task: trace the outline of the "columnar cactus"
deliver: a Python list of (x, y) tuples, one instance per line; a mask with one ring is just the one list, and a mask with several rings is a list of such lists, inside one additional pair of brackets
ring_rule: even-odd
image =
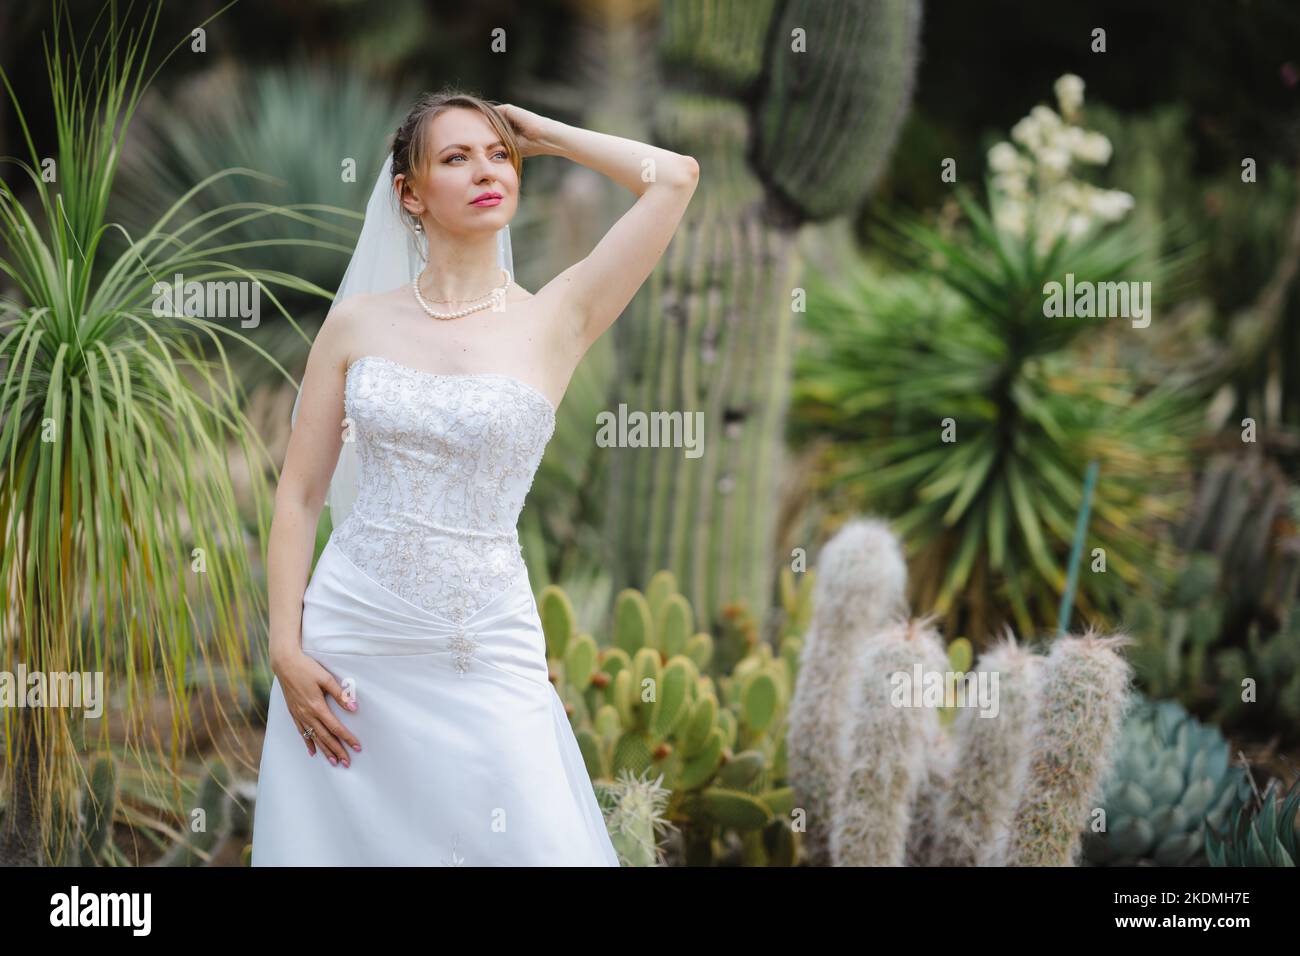
[(1115, 651), (1129, 641), (1126, 636), (1102, 637), (1090, 633), (1078, 638), (1069, 637), (1056, 640), (1044, 666), (1040, 715), (1033, 741), (1026, 790), (1013, 820), (1006, 861), (1008, 865), (1071, 866), (1078, 864), (1082, 833), (1092, 810), (1100, 805), (1105, 781), (1111, 767), (1124, 717), (1132, 701), (1129, 691), (1131, 668)]
[(998, 710), (996, 716), (986, 717), (973, 708), (961, 708), (951, 729), (955, 748), (960, 752), (963, 770), (937, 797), (936, 826), (946, 838), (935, 840), (935, 851), (927, 864), (948, 866), (1003, 865), (1012, 822), (1020, 795), (1025, 792), (1032, 735), (1036, 729), (1043, 657), (1016, 643), (1010, 634), (1004, 641), (980, 658), (980, 672), (998, 674)]
[[(914, 665), (920, 664), (925, 673), (945, 672), (947, 658), (937, 631), (923, 623), (899, 621), (872, 636), (862, 646), (859, 659), (848, 663), (854, 674), (834, 752), (842, 770), (831, 803), (832, 812), (830, 846), (832, 859), (839, 865), (894, 866), (904, 865), (913, 805), (927, 774), (928, 745), (940, 731), (938, 709), (913, 700), (911, 689)], [(895, 678), (897, 674), (904, 678), (901, 691)]]
[(941, 827), (939, 818), (942, 808), (940, 801), (952, 784), (953, 776), (957, 771), (959, 754), (952, 735), (939, 722), (925, 725), (929, 735), (925, 743), (926, 759), (926, 774), (917, 793), (913, 807), (905, 854), (905, 865), (920, 866), (934, 865), (945, 851), (945, 842), (954, 838)]
[(232, 835), (235, 816), (239, 811), (231, 794), (231, 772), (223, 762), (217, 761), (209, 764), (208, 773), (198, 790), (195, 809), (203, 810), (203, 826), (197, 830), (192, 828), (193, 819), (186, 817), (180, 837), (174, 841), (164, 854), (150, 865), (164, 867), (208, 865), (219, 849)]
[(761, 616), (767, 611), (774, 574), (774, 509), (788, 395), (795, 316), (791, 298), (800, 276), (795, 244), (800, 225), (846, 214), (866, 196), (892, 148), (911, 96), (919, 40), (920, 0), (786, 0), (664, 0), (658, 51), (664, 80), (653, 117), (655, 142), (699, 158), (703, 186), (658, 269), (614, 328), (619, 366), (614, 400), (636, 411), (703, 415), (704, 455), (690, 458), (679, 448), (611, 450), (607, 523), (616, 586), (634, 585), (661, 567), (675, 571), (685, 594), (711, 626), (727, 602), (742, 601)]
[[(870, 632), (853, 622), (896, 615), (896, 602), (869, 611), (861, 603), (894, 593), (875, 575), (863, 590), (843, 568), (848, 554), (861, 566), (890, 566), (898, 557), (897, 543), (884, 527), (851, 523), (843, 535), (826, 546), (817, 581), (825, 583), (802, 656), (788, 740), (792, 785), (801, 801), (815, 807), (828, 802), (831, 819), (827, 846), (819, 845), (816, 827), (810, 826), (803, 859), (842, 865), (1076, 865), (1082, 834), (1098, 804), (1129, 700), (1130, 667), (1118, 652), (1128, 637), (1065, 637), (1055, 641), (1046, 657), (1008, 638), (981, 657), (977, 674), (996, 695), (996, 715), (984, 710), (985, 701), (955, 701), (925, 697), (917, 708), (899, 707), (890, 682), (894, 674), (907, 674), (906, 687), (918, 667), (927, 688), (937, 679), (961, 679), (971, 665), (968, 642), (955, 640), (948, 656), (930, 619), (892, 621)], [(818, 734), (841, 730), (831, 754)], [(983, 674), (997, 674), (996, 690)], [(835, 633), (830, 619), (846, 628)], [(941, 716), (941, 703), (953, 717)]]
[(635, 777), (625, 770), (616, 782), (596, 782), (595, 788), (611, 840), (622, 865), (631, 867), (661, 865), (664, 855), (658, 844), (663, 831), (669, 826), (663, 816), (669, 796), (668, 790), (661, 785), (663, 778)]
[(800, 655), (799, 675), (788, 719), (788, 758), (798, 806), (804, 811), (807, 826), (803, 848), (805, 861), (813, 865), (829, 865), (830, 798), (840, 766), (831, 745), (843, 720), (837, 705), (852, 677), (847, 663), (860, 657), (858, 644), (905, 612), (906, 566), (900, 547), (884, 522), (877, 520), (855, 520), (844, 526), (824, 547), (818, 559), (812, 618)]

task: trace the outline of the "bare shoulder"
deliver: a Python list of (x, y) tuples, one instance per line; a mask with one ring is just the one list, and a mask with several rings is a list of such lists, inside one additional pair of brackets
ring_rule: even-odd
[(373, 331), (373, 323), (380, 316), (391, 314), (393, 307), (405, 299), (399, 295), (400, 289), (381, 293), (358, 293), (333, 306), (321, 330), (322, 335), (333, 322), (333, 334), (349, 351), (363, 340), (362, 330)]
[(333, 319), (343, 332), (352, 331), (354, 326), (390, 308), (393, 303), (405, 300), (399, 295), (400, 289), (381, 293), (363, 293), (353, 294), (341, 302), (332, 306), (326, 320), (327, 324)]
[(330, 307), (313, 343), (311, 360), (327, 366), (343, 374), (355, 357), (354, 353), (361, 340), (360, 331), (363, 325), (379, 306), (383, 295), (363, 293), (350, 296)]

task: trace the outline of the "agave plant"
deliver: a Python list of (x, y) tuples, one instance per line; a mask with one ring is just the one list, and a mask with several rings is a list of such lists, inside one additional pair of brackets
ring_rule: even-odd
[[(185, 221), (178, 216), (186, 200), (233, 169), (198, 182), (139, 236), (109, 222), (106, 212), (130, 119), (151, 79), (147, 63), (161, 7), (131, 31), (118, 24), (115, 5), (105, 5), (87, 35), (100, 41), (90, 64), (85, 43), (63, 48), (64, 3), (55, 2), (53, 37), (45, 43), (58, 145), (54, 156), (44, 157), (34, 141), (8, 75), (0, 68), (31, 158), (5, 160), (28, 178), (34, 215), (21, 203), (13, 177), (0, 178), (0, 271), (10, 284), (0, 299), (0, 518), (5, 544), (0, 561), (0, 644), (10, 671), (21, 664), (30, 672), (103, 674), (106, 699), (132, 713), (146, 693), (165, 693), (173, 709), (172, 741), (158, 744), (176, 754), (186, 741), (187, 673), (198, 663), (242, 673), (265, 618), (261, 590), (250, 587), (249, 555), (264, 548), (270, 508), (263, 465), (274, 467), (241, 409), (243, 389), (226, 356), (223, 339), (261, 349), (235, 322), (198, 315), (160, 300), (160, 289), (177, 274), (199, 283), (239, 282), (280, 308), (272, 287), (305, 288), (295, 277), (238, 267), (221, 258), (248, 243), (225, 244), (225, 231), (242, 218), (286, 214), (284, 209), (236, 205)], [(0, 845), (0, 861), (26, 863), (62, 858), (68, 822), (56, 807), (76, 807), (79, 707), (4, 707), (8, 801)], [(248, 462), (249, 514), (241, 514), (226, 459), (228, 448)], [(215, 345), (216, 361), (202, 358), (198, 347), (205, 337)], [(107, 746), (108, 720), (97, 726)]]
[(1281, 785), (1276, 779), (1269, 782), (1262, 795), (1256, 791), (1252, 781), (1239, 787), (1237, 797), (1224, 828), (1213, 828), (1207, 835), (1207, 853), (1212, 866), (1261, 866), (1294, 867), (1300, 863), (1300, 777), (1296, 777), (1286, 793), (1281, 793)]
[(1089, 864), (1118, 866), (1141, 865), (1182, 866), (1205, 865), (1205, 828), (1221, 825), (1245, 775), (1243, 768), (1229, 766), (1229, 744), (1214, 726), (1201, 724), (1176, 701), (1143, 699), (1127, 716), (1113, 773), (1104, 792), (1102, 804), (1106, 812), (1106, 829), (1085, 834), (1084, 850)]

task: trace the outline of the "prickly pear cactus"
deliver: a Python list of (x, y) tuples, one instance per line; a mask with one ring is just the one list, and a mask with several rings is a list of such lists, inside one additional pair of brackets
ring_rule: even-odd
[[(785, 724), (797, 662), (797, 638), (790, 638), (777, 655), (763, 642), (752, 646), (726, 673), (710, 674), (715, 642), (709, 632), (697, 631), (692, 605), (678, 591), (672, 573), (659, 572), (644, 593), (627, 588), (615, 599), (612, 633), (599, 643), (589, 634), (578, 632), (569, 599), (558, 585), (545, 588), (538, 599), (552, 680), (569, 716), (590, 775), (599, 790), (617, 778), (658, 781), (668, 794), (661, 816), (679, 836), (676, 862), (701, 865), (723, 862), (776, 865), (793, 862), (796, 842), (791, 832), (792, 794), (786, 783)], [(643, 848), (635, 854), (644, 862), (645, 826), (627, 838)]]

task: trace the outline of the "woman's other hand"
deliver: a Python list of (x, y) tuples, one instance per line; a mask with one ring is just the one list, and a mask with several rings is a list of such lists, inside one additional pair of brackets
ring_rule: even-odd
[(332, 765), (341, 762), (345, 768), (351, 765), (344, 741), (356, 751), (360, 751), (360, 743), (330, 710), (328, 700), (331, 696), (346, 710), (356, 710), (356, 703), (346, 695), (342, 687), (329, 671), (308, 654), (300, 652), (272, 667), (280, 683), (288, 709), (301, 735), (309, 728), (314, 728), (314, 736), (304, 739), (310, 755), (315, 755), (317, 743), (323, 748)]

